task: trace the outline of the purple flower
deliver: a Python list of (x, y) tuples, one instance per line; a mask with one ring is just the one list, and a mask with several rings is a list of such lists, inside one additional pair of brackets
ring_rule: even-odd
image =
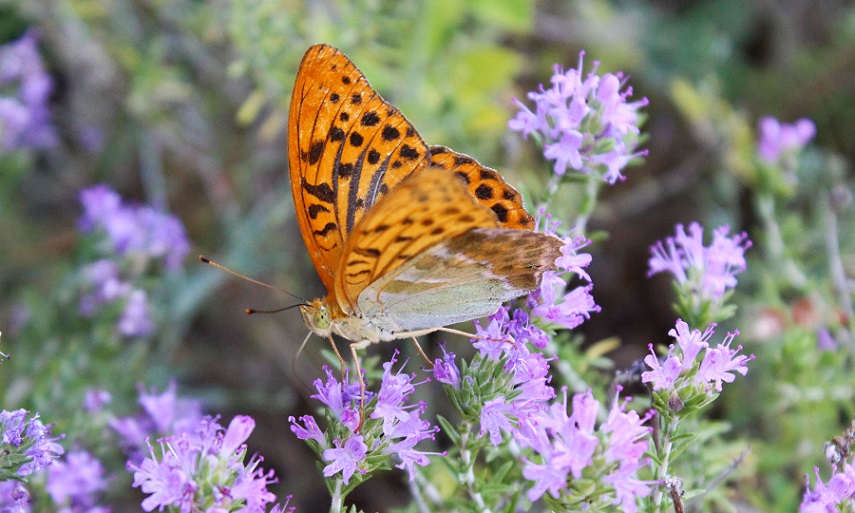
[(39, 419), (39, 414), (35, 413), (28, 420), (29, 412), (23, 409), (12, 411), (0, 410), (0, 431), (2, 435), (3, 453), (24, 457), (24, 463), (17, 468), (6, 469), (22, 477), (27, 476), (42, 469), (50, 464), (64, 452), (63, 448), (55, 441), (59, 439), (51, 436), (50, 426), (45, 426)]
[(368, 448), (364, 442), (363, 436), (358, 434), (352, 436), (342, 444), (338, 439), (333, 441), (334, 447), (324, 450), (323, 455), (323, 459), (330, 462), (323, 470), (324, 477), (329, 477), (341, 471), (344, 485), (348, 484), (350, 479), (355, 472), (365, 473), (364, 469), (359, 468), (359, 463), (365, 459)]
[(760, 134), (758, 145), (758, 153), (761, 159), (770, 164), (782, 164), (799, 152), (814, 137), (816, 130), (814, 123), (810, 119), (803, 118), (792, 124), (783, 124), (774, 117), (762, 117), (758, 124), (758, 130)]
[[(744, 376), (747, 372), (747, 362), (754, 359), (753, 355), (748, 356), (736, 354), (743, 348), (731, 349), (731, 344), (738, 332), (729, 333), (721, 343), (714, 347), (710, 346), (709, 341), (714, 333), (715, 324), (711, 324), (702, 334), (699, 330), (691, 330), (685, 321), (678, 320), (675, 329), (669, 330), (669, 335), (676, 339), (677, 345), (671, 345), (663, 363), (656, 357), (652, 344), (649, 347), (651, 353), (644, 360), (651, 370), (642, 373), (642, 383), (652, 383), (654, 391), (667, 390), (676, 390), (691, 384), (698, 386), (700, 392), (712, 397), (714, 388), (716, 392), (722, 392), (722, 382), (734, 382), (736, 372)], [(700, 362), (697, 361), (702, 351), (704, 352)]]
[(454, 353), (447, 352), (445, 344), (441, 344), (441, 348), (443, 352), (443, 357), (434, 361), (433, 374), (437, 381), (449, 385), (455, 389), (460, 389), (460, 371), (454, 361), (456, 357)]
[(607, 421), (601, 427), (602, 432), (609, 434), (609, 445), (605, 452), (606, 460), (612, 462), (638, 462), (649, 446), (649, 436), (653, 429), (644, 425), (655, 414), (651, 409), (642, 417), (635, 411), (626, 411), (626, 404), (630, 401), (628, 399), (622, 403), (616, 393)]
[(107, 235), (113, 250), (120, 255), (145, 261), (151, 259), (162, 259), (165, 269), (172, 270), (179, 268), (183, 259), (189, 250), (189, 245), (183, 225), (174, 217), (147, 206), (136, 206), (123, 204), (119, 195), (105, 185), (98, 185), (80, 191), (80, 200), (83, 207), (83, 213), (77, 225), (81, 231), (86, 232), (102, 229)]
[(671, 355), (673, 348), (673, 344), (670, 349), (667, 357), (663, 362), (656, 356), (652, 343), (647, 346), (651, 353), (644, 358), (644, 363), (646, 363), (651, 370), (642, 373), (642, 378), (645, 383), (653, 383), (653, 390), (656, 391), (662, 389), (673, 389), (676, 381), (683, 369), (683, 365), (680, 358)]
[[(311, 396), (313, 399), (317, 399), (323, 403), (340, 419), (345, 417), (352, 416), (348, 410), (357, 411), (357, 406), (352, 403), (360, 399), (360, 392), (359, 385), (355, 383), (352, 384), (348, 382), (348, 375), (345, 376), (345, 383), (338, 381), (333, 374), (327, 365), (322, 368), (327, 375), (327, 380), (324, 384), (320, 379), (316, 379), (313, 383), (318, 393)], [(365, 401), (369, 400), (370, 396), (367, 391)]]
[(730, 346), (738, 331), (727, 334), (724, 341), (714, 348), (708, 348), (695, 377), (695, 382), (700, 384), (715, 383), (716, 392), (722, 392), (722, 382), (732, 383), (735, 379), (734, 371), (742, 375), (747, 375), (747, 362), (751, 360), (754, 356), (736, 355), (742, 348), (741, 344), (733, 351)]
[(155, 509), (176, 508), (182, 511), (242, 511), (248, 513), (264, 513), (266, 505), (276, 500), (276, 496), (267, 490), (267, 485), (277, 482), (272, 471), (265, 472), (260, 466), (261, 457), (253, 457), (245, 464), (246, 449), (244, 442), (254, 428), (254, 420), (246, 416), (236, 416), (225, 430), (214, 418), (204, 417), (193, 431), (161, 439), (160, 456), (149, 443), (150, 456), (139, 463), (128, 461), (128, 468), (134, 475), (133, 485), (149, 496), (142, 501), (143, 511), (151, 511)]
[(111, 401), (111, 395), (108, 391), (101, 389), (87, 389), (84, 395), (83, 408), (89, 413), (97, 413), (102, 411), (103, 407)]
[(383, 419), (383, 431), (388, 434), (394, 424), (406, 419), (409, 415), (404, 405), (408, 396), (416, 390), (411, 381), (414, 375), (401, 374), (401, 372), (393, 373), (392, 368), (396, 362), (397, 349), (391, 360), (383, 364), (384, 372), (379, 393), (374, 408), (369, 417), (373, 419)]
[[(562, 255), (555, 262), (559, 272), (548, 271), (544, 274), (539, 288), (530, 294), (527, 299), (527, 305), (532, 308), (531, 314), (570, 329), (577, 327), (590, 317), (590, 313), (600, 311), (601, 307), (596, 305), (591, 293), (593, 286), (590, 282), (590, 277), (584, 269), (591, 263), (591, 254), (578, 252), (591, 243), (585, 237), (564, 237), (565, 244), (561, 247)], [(576, 287), (568, 293), (562, 293), (568, 289), (568, 280), (561, 276), (569, 272), (576, 274), (584, 280), (589, 282), (589, 285)], [(555, 226), (546, 214), (543, 233), (554, 234)], [(542, 223), (538, 219), (538, 227)]]
[(133, 290), (129, 296), (126, 304), (118, 323), (119, 332), (123, 335), (129, 337), (144, 337), (152, 334), (155, 328), (147, 298), (147, 293), (143, 290)]
[(70, 452), (63, 458), (55, 461), (48, 467), (46, 486), (47, 491), (56, 505), (70, 507), (77, 511), (90, 509), (95, 506), (98, 493), (107, 489), (107, 484), (104, 467), (99, 460), (87, 452), (78, 450)]
[(697, 222), (689, 225), (689, 234), (686, 233), (682, 224), (677, 224), (675, 237), (667, 237), (664, 243), (660, 241), (650, 248), (652, 256), (649, 261), (648, 276), (663, 272), (670, 272), (685, 289), (692, 291), (700, 300), (719, 301), (727, 290), (735, 287), (737, 283), (735, 276), (746, 269), (744, 253), (752, 244), (745, 232), (729, 237), (729, 227), (723, 226), (714, 231), (713, 241), (708, 248), (703, 245), (703, 229)]
[[(597, 429), (595, 423), (600, 405), (589, 391), (573, 396), (573, 414), (567, 416), (567, 398), (565, 389), (562, 400), (520, 422), (515, 438), (521, 446), (530, 448), (535, 454), (537, 461), (524, 460), (523, 476), (534, 483), (526, 495), (534, 502), (547, 492), (554, 498), (560, 498), (562, 493), (573, 495), (569, 500), (573, 502), (620, 504), (623, 511), (636, 512), (636, 499), (650, 494), (650, 487), (637, 478), (637, 471), (650, 462), (641, 458), (649, 444), (648, 437), (651, 430), (643, 425), (652, 416), (650, 411), (641, 418), (635, 411), (625, 411), (626, 402), (621, 402), (616, 397), (607, 421)], [(568, 486), (571, 480), (583, 478), (583, 470), (590, 467), (593, 475), (602, 475), (602, 483), (611, 485), (611, 492), (599, 490), (593, 496), (579, 495), (580, 491)]]
[(618, 470), (603, 477), (603, 483), (611, 485), (615, 491), (615, 498), (612, 504), (621, 506), (621, 511), (625, 513), (635, 513), (638, 511), (637, 502), (637, 498), (649, 496), (651, 489), (649, 484), (639, 479), (637, 474), (639, 469), (644, 465), (638, 460), (621, 460)]
[(47, 148), (55, 145), (57, 141), (56, 133), (50, 122), (49, 99), (52, 88), (52, 80), (44, 69), (37, 47), (37, 38), (35, 32), (29, 31), (18, 40), (0, 47), (0, 147), (6, 150), (15, 150), (27, 147), (34, 148)]
[[(414, 465), (427, 465), (429, 453), (414, 449), (417, 443), (428, 438), (433, 439), (438, 429), (420, 417), (426, 409), (425, 403), (407, 404), (408, 399), (415, 390), (416, 383), (412, 383), (413, 375), (394, 370), (397, 350), (391, 360), (383, 365), (384, 371), (380, 387), (375, 400), (366, 397), (366, 418), (359, 433), (354, 432), (360, 423), (359, 400), (359, 386), (344, 385), (336, 379), (328, 368), (324, 369), (327, 374), (327, 381), (315, 380), (314, 384), (319, 393), (311, 396), (321, 401), (331, 410), (333, 420), (341, 422), (329, 427), (327, 434), (321, 431), (313, 417), (289, 418), (292, 432), (300, 439), (315, 441), (311, 445), (326, 463), (324, 474), (328, 478), (342, 471), (342, 479), (347, 485), (354, 472), (367, 473), (376, 468), (381, 460), (377, 456), (393, 456), (400, 460), (396, 467), (409, 471), (410, 479), (414, 479)], [(371, 447), (366, 446), (365, 440), (371, 440)]]
[(573, 416), (567, 416), (567, 398), (565, 389), (562, 401), (553, 403), (550, 407), (521, 420), (515, 435), (517, 442), (524, 447), (531, 447), (536, 453), (541, 462), (526, 461), (523, 470), (523, 477), (536, 483), (528, 492), (529, 499), (535, 501), (548, 491), (555, 498), (559, 497), (561, 490), (567, 487), (569, 475), (579, 479), (583, 469), (592, 463), (592, 458), (600, 442), (594, 432), (594, 423), (598, 404), (589, 391), (584, 394), (577, 394), (573, 399)]
[(506, 403), (505, 398), (501, 396), (488, 401), (482, 407), (480, 420), (481, 426), (480, 434), (489, 433), (490, 440), (493, 445), (497, 446), (501, 443), (502, 439), (501, 431), (510, 431), (512, 426), (507, 416), (512, 412), (510, 404)]
[[(322, 448), (326, 449), (327, 447), (325, 436), (318, 426), (314, 418), (309, 415), (305, 415), (296, 420), (293, 416), (289, 417), (292, 432), (300, 439), (304, 440), (309, 439), (315, 440)], [(303, 421), (303, 425), (298, 424), (297, 420)]]
[(174, 436), (192, 432), (197, 429), (202, 419), (201, 402), (195, 399), (177, 397), (177, 383), (173, 380), (161, 395), (154, 391), (147, 392), (141, 387), (138, 403), (142, 410), (136, 416), (112, 419), (109, 423), (110, 427), (120, 436), (120, 444), (130, 460), (137, 462), (141, 460), (146, 452), (147, 443), (146, 439), (170, 434)]
[(534, 133), (544, 142), (544, 157), (554, 162), (554, 172), (561, 177), (570, 168), (584, 174), (594, 173), (610, 184), (626, 178), (620, 173), (632, 158), (645, 155), (647, 150), (635, 152), (639, 141), (638, 110), (649, 103), (646, 98), (635, 102), (627, 102), (633, 91), (629, 87), (621, 93), (623, 74), (606, 74), (602, 77), (595, 74), (600, 63), (595, 62), (593, 69), (583, 80), (583, 51), (579, 57), (578, 68), (565, 71), (556, 65), (549, 90), (540, 85), (539, 91), (529, 92), (527, 96), (536, 105), (533, 113), (524, 103), (514, 99), (520, 110), (509, 123), (509, 129), (522, 133), (525, 138)]
[(4, 513), (29, 513), (31, 510), (29, 493), (22, 482), (14, 480), (8, 480), (6, 481), (0, 481), (0, 510)]
[(819, 474), (819, 469), (815, 467), (816, 483), (814, 490), (810, 490), (810, 478), (806, 474), (805, 479), (806, 490), (798, 513), (835, 513), (841, 510), (838, 506), (851, 503), (855, 496), (855, 469), (848, 463), (841, 468), (834, 467), (831, 479), (825, 485)]

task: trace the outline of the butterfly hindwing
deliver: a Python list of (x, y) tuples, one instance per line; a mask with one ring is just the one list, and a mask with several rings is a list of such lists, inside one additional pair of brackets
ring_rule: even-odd
[(329, 292), (333, 294), (336, 270), (350, 234), (359, 221), (379, 199), (408, 175), (427, 166), (430, 158), (427, 146), (406, 118), (372, 89), (365, 77), (344, 54), (329, 45), (315, 45), (306, 52), (297, 75), (290, 107), (288, 127), (291, 184), (299, 225), (314, 265)]
[(497, 228), (499, 224), (494, 213), (477, 201), (451, 172), (440, 168), (430, 168), (415, 173), (400, 183), (375, 205), (356, 227), (349, 240), (342, 262), (342, 273), (336, 277), (336, 296), (344, 311), (356, 312), (357, 299), (363, 290), (382, 276), (387, 275), (436, 244), (476, 228)]
[(544, 271), (554, 268), (554, 261), (560, 254), (562, 240), (549, 235), (523, 230), (511, 230), (504, 228), (477, 228), (442, 241), (373, 283), (359, 295), (358, 305), (364, 317), (376, 317), (386, 324), (385, 329), (406, 331), (439, 327), (493, 314), (504, 302), (526, 294), (537, 287)]

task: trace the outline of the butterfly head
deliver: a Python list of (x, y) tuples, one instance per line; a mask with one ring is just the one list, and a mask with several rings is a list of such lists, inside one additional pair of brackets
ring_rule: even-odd
[(332, 327), (332, 316), (323, 299), (316, 299), (311, 302), (300, 306), (300, 310), (305, 324), (312, 332), (320, 336), (325, 337), (331, 333)]

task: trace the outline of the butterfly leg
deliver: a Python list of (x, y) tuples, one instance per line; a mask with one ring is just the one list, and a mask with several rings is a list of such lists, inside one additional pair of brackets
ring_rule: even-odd
[(359, 423), (354, 432), (358, 434), (364, 421), (365, 413), (365, 385), (362, 374), (362, 370), (359, 361), (357, 350), (366, 347), (371, 341), (364, 341), (350, 344), (350, 347), (360, 387), (360, 418)]
[(345, 363), (341, 355), (336, 346), (332, 335), (328, 335), (328, 339), (333, 350), (339, 361), (340, 365), (340, 369), (342, 381), (344, 381), (345, 377)]
[(412, 337), (411, 338), (416, 348), (419, 353), (432, 369), (434, 366), (434, 364), (425, 353), (421, 347), (416, 337), (414, 336)]

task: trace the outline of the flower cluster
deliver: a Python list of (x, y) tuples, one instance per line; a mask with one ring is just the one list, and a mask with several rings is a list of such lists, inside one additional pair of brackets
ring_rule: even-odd
[[(391, 360), (383, 364), (384, 371), (380, 388), (375, 397), (366, 393), (365, 417), (360, 428), (360, 392), (359, 385), (337, 380), (330, 369), (325, 367), (327, 378), (326, 383), (319, 379), (313, 383), (318, 393), (312, 396), (327, 405), (327, 433), (321, 431), (313, 417), (307, 415), (297, 419), (290, 417), (291, 429), (298, 438), (305, 440), (321, 457), (326, 464), (323, 471), (324, 476), (328, 478), (341, 474), (340, 480), (347, 486), (354, 474), (369, 475), (374, 469), (389, 468), (388, 457), (395, 456), (399, 462), (395, 467), (407, 470), (411, 481), (414, 477), (415, 465), (427, 466), (429, 453), (414, 449), (417, 444), (426, 439), (433, 439), (438, 429), (422, 418), (426, 405), (423, 401), (413, 405), (407, 405), (408, 398), (415, 390), (416, 384), (412, 383), (413, 376), (393, 371), (397, 359), (394, 355)], [(358, 479), (354, 486), (363, 480)]]
[(177, 396), (177, 383), (173, 380), (161, 395), (154, 391), (149, 393), (141, 389), (138, 403), (142, 409), (136, 416), (111, 419), (108, 424), (120, 436), (120, 445), (131, 462), (139, 463), (147, 453), (147, 439), (166, 435), (179, 436), (193, 432), (203, 419), (201, 401)]
[[(745, 232), (729, 236), (730, 227), (722, 226), (714, 231), (713, 240), (709, 247), (703, 245), (703, 228), (697, 223), (693, 222), (690, 226), (687, 234), (682, 224), (677, 224), (675, 236), (666, 238), (665, 243), (659, 241), (649, 249), (652, 255), (649, 261), (648, 276), (663, 272), (670, 272), (676, 279), (681, 294), (680, 303), (686, 305), (692, 313), (705, 309), (703, 305), (712, 306), (720, 306), (726, 292), (737, 285), (736, 275), (746, 269), (745, 252), (752, 244)], [(690, 313), (681, 312), (688, 316)]]
[(96, 504), (100, 494), (107, 489), (108, 482), (105, 476), (105, 470), (100, 461), (88, 452), (80, 450), (76, 450), (66, 454), (64, 458), (54, 461), (47, 469), (46, 489), (54, 504), (59, 507), (60, 511), (96, 513), (108, 513), (110, 509)]
[[(649, 460), (642, 457), (649, 446), (650, 428), (643, 425), (654, 415), (651, 410), (641, 417), (636, 411), (626, 411), (626, 401), (622, 402), (616, 397), (606, 421), (596, 428), (597, 413), (601, 406), (590, 391), (575, 395), (572, 400), (572, 414), (568, 415), (566, 389), (563, 399), (521, 421), (513, 436), (522, 447), (531, 449), (536, 456), (531, 460), (524, 458), (523, 476), (535, 484), (528, 491), (529, 500), (535, 501), (547, 493), (560, 504), (574, 510), (584, 504), (587, 509), (596, 510), (595, 505), (619, 505), (622, 511), (633, 513), (637, 510), (636, 498), (647, 496), (651, 491), (649, 485), (638, 478), (638, 471), (649, 464)], [(600, 487), (593, 486), (599, 481)]]
[[(554, 262), (559, 271), (547, 271), (543, 276), (540, 286), (528, 296), (526, 303), (533, 315), (569, 329), (576, 328), (590, 317), (590, 313), (602, 310), (596, 305), (591, 292), (593, 288), (590, 277), (584, 269), (590, 264), (592, 255), (578, 251), (590, 244), (589, 240), (581, 236), (563, 238), (564, 244), (561, 249), (562, 255)], [(558, 223), (552, 222), (549, 215), (543, 215), (537, 222), (538, 230), (550, 235), (556, 235), (555, 231)], [(575, 287), (568, 292), (564, 292), (569, 288), (568, 280), (562, 277), (571, 272), (589, 284)]]
[(147, 206), (137, 206), (123, 204), (121, 197), (106, 185), (98, 185), (81, 191), (80, 199), (84, 212), (78, 223), (80, 230), (86, 233), (99, 229), (106, 232), (113, 251), (135, 262), (136, 266), (141, 267), (150, 260), (163, 259), (163, 265), (168, 270), (177, 270), (189, 250), (189, 245), (182, 223), (176, 218)]
[(272, 471), (265, 471), (259, 465), (263, 459), (259, 456), (254, 456), (244, 463), (247, 452), (245, 443), (255, 426), (254, 420), (247, 416), (236, 416), (225, 430), (214, 417), (204, 417), (194, 430), (159, 440), (159, 452), (149, 444), (150, 455), (141, 462), (128, 461), (128, 468), (134, 475), (133, 485), (148, 495), (142, 502), (143, 511), (167, 508), (183, 511), (240, 511), (248, 513), (260, 513), (266, 511), (266, 505), (276, 500), (276, 496), (267, 490), (267, 485), (277, 482)]
[(794, 156), (814, 137), (816, 130), (814, 123), (810, 120), (805, 118), (799, 120), (792, 124), (782, 124), (779, 120), (768, 116), (761, 119), (758, 124), (758, 129), (760, 136), (757, 149), (759, 157), (768, 164), (789, 166)]
[[(814, 469), (816, 476), (816, 484), (814, 489), (810, 490), (810, 477), (805, 475), (805, 483), (806, 489), (798, 513), (835, 513), (841, 511), (850, 511), (855, 499), (855, 468), (848, 462), (839, 468), (835, 466), (831, 478), (827, 484), (822, 481), (818, 467)], [(843, 505), (848, 505), (850, 509), (840, 509)]]
[(645, 357), (644, 361), (651, 370), (642, 373), (642, 382), (650, 384), (654, 392), (654, 402), (661, 413), (671, 412), (685, 415), (711, 402), (722, 390), (723, 382), (732, 383), (735, 379), (735, 372), (743, 375), (747, 374), (747, 363), (755, 356), (737, 355), (742, 349), (741, 345), (735, 349), (731, 348), (732, 342), (738, 332), (729, 333), (714, 349), (708, 342), (714, 333), (715, 324), (711, 324), (702, 334), (698, 329), (691, 330), (686, 322), (678, 319), (675, 329), (669, 330), (669, 335), (676, 340), (677, 345), (671, 344), (666, 356), (662, 360), (656, 355), (652, 343), (649, 347), (651, 354)]
[(46, 426), (40, 421), (37, 413), (29, 417), (29, 411), (21, 409), (13, 411), (0, 410), (0, 427), (2, 451), (0, 455), (0, 480), (5, 481), (0, 488), (0, 508), (4, 511), (27, 511), (29, 507), (29, 493), (22, 482), (24, 478), (40, 471), (55, 461), (64, 451), (55, 438), (50, 436), (50, 426)]
[(578, 68), (565, 71), (556, 64), (550, 88), (546, 89), (541, 85), (539, 91), (528, 92), (528, 98), (536, 104), (534, 113), (521, 101), (514, 99), (520, 110), (509, 123), (509, 128), (527, 137), (533, 133), (544, 142), (544, 157), (554, 162), (554, 172), (561, 177), (570, 168), (584, 174), (595, 174), (611, 184), (624, 179), (621, 171), (633, 157), (645, 155), (646, 151), (636, 151), (639, 140), (639, 109), (648, 103), (646, 98), (633, 102), (627, 102), (633, 91), (629, 86), (623, 92), (623, 75), (607, 73), (601, 77), (596, 74), (598, 62), (587, 76), (583, 77), (583, 51), (580, 55)]
[(86, 233), (101, 229), (106, 233), (110, 248), (109, 253), (116, 253), (126, 258), (122, 265), (113, 258), (100, 259), (83, 268), (82, 273), (84, 288), (80, 303), (80, 312), (89, 317), (95, 315), (105, 305), (120, 304), (122, 309), (117, 324), (118, 332), (127, 337), (147, 336), (153, 334), (155, 327), (147, 292), (134, 286), (133, 282), (145, 269), (149, 261), (162, 259), (165, 269), (177, 269), (189, 248), (183, 226), (177, 219), (146, 206), (132, 206), (124, 205), (119, 195), (103, 184), (81, 191), (80, 198), (84, 211), (79, 223), (80, 229)]
[(56, 145), (57, 137), (54, 129), (50, 122), (50, 113), (48, 107), (48, 102), (53, 86), (51, 78), (45, 71), (38, 51), (36, 34), (32, 31), (26, 33), (19, 40), (0, 46), (0, 148), (7, 150), (14, 150), (27, 147), (34, 148), (43, 148)]
[[(470, 379), (461, 384), (461, 389), (454, 395), (479, 399), (470, 401), (458, 399), (458, 403), (476, 409), (480, 408), (479, 414), (482, 434), (489, 433), (490, 443), (498, 446), (502, 441), (502, 432), (511, 432), (515, 422), (545, 407), (549, 400), (555, 397), (555, 390), (550, 386), (549, 363), (542, 353), (529, 349), (527, 342), (538, 348), (544, 348), (549, 339), (548, 335), (536, 326), (530, 323), (528, 314), (523, 309), (515, 309), (511, 317), (509, 307), (503, 307), (490, 317), (487, 326), (483, 327), (476, 321), (476, 338), (473, 346), (479, 350), (479, 355), (472, 361), (467, 370), (467, 375)], [(444, 368), (453, 363), (453, 354), (451, 363), (447, 358), (442, 359)], [(502, 373), (497, 377), (494, 369), (498, 365), (502, 367)], [(450, 372), (459, 374), (458, 370)]]
[(22, 409), (12, 411), (0, 410), (0, 432), (2, 432), (2, 442), (3, 450), (0, 459), (0, 468), (4, 475), (15, 474), (20, 477), (24, 477), (40, 470), (48, 465), (64, 452), (61, 446), (56, 442), (57, 438), (50, 437), (50, 426), (45, 426), (39, 419), (38, 412), (29, 418), (29, 411)]

